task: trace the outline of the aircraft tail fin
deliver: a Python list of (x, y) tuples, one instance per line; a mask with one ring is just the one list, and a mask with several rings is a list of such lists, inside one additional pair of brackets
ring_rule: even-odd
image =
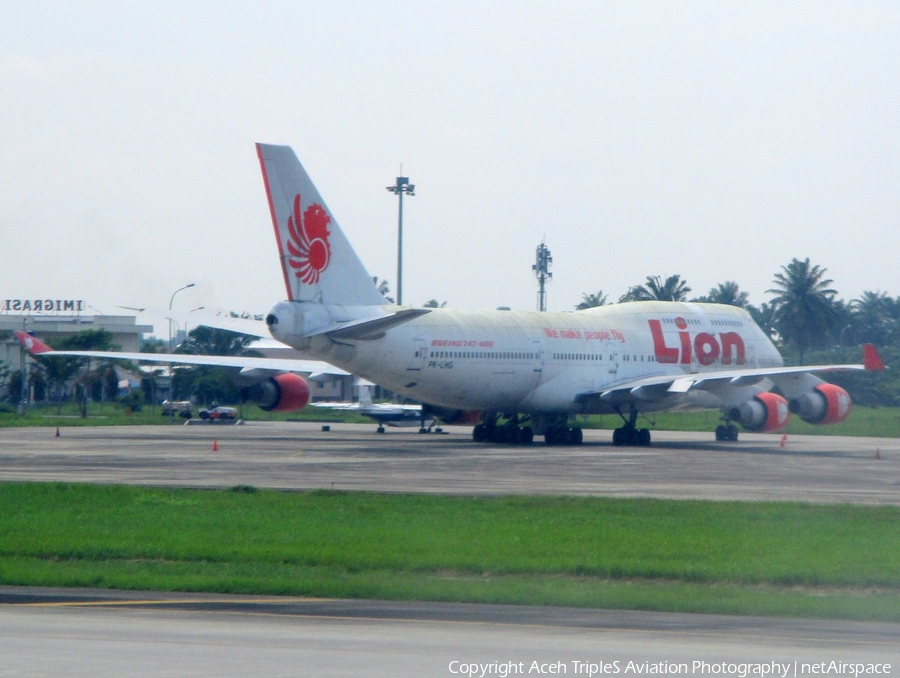
[(312, 301), (325, 304), (346, 305), (383, 305), (387, 303), (336, 222), (292, 149), (287, 146), (256, 144), (276, 237), (288, 298), (294, 301)]
[(886, 369), (886, 367), (875, 345), (870, 343), (864, 344), (864, 366), (866, 371), (882, 371)]
[(20, 330), (12, 332), (16, 339), (33, 355), (38, 355), (55, 352), (49, 346), (29, 333)]

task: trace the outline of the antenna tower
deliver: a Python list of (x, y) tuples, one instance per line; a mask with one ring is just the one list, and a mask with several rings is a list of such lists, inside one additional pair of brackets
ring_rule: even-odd
[(534, 273), (538, 281), (539, 288), (538, 297), (538, 311), (546, 311), (546, 294), (545, 287), (546, 283), (552, 280), (552, 274), (549, 270), (552, 260), (551, 254), (543, 240), (536, 250), (536, 262), (532, 267)]

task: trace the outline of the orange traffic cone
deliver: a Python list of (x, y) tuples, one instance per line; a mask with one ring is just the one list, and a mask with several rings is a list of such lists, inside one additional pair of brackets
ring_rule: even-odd
[(783, 434), (781, 438), (780, 445), (782, 448), (785, 447), (786, 442), (787, 438), (787, 434)]
[(60, 437), (60, 431), (59, 427), (57, 427), (55, 435), (55, 437)]
[(218, 445), (217, 440), (214, 440), (212, 451), (218, 451)]
[(876, 448), (875, 458), (877, 459), (881, 459), (880, 448)]

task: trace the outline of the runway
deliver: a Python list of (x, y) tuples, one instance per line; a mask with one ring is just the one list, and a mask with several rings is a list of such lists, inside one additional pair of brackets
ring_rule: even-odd
[(421, 434), (409, 429), (389, 429), (384, 435), (375, 434), (373, 425), (332, 424), (330, 433), (321, 431), (321, 424), (251, 422), (241, 426), (207, 426), (81, 427), (63, 428), (58, 438), (53, 428), (0, 428), (0, 480), (64, 481), (206, 487), (228, 487), (240, 484), (286, 489), (327, 489), (466, 494), (558, 494), (710, 499), (777, 500), (829, 503), (900, 504), (900, 439), (790, 436), (782, 447), (780, 435), (742, 433), (739, 443), (714, 442), (710, 432), (654, 432), (652, 448), (621, 448), (610, 445), (610, 431), (585, 430), (586, 444), (578, 447), (512, 446), (473, 443), (470, 428), (446, 427), (446, 434)]
[(448, 676), (459, 675), (463, 666), (495, 667), (489, 676), (496, 676), (501, 666), (522, 668), (507, 675), (541, 675), (541, 668), (564, 667), (557, 675), (601, 675), (597, 667), (606, 663), (609, 673), (629, 674), (627, 663), (685, 665), (684, 676), (739, 675), (729, 671), (713, 672), (723, 664), (776, 662), (788, 666), (787, 676), (814, 676), (802, 664), (832, 661), (890, 665), (893, 674), (900, 659), (900, 624), (788, 620), (703, 615), (486, 605), (324, 600), (212, 595), (0, 587), (0, 675), (131, 676)]

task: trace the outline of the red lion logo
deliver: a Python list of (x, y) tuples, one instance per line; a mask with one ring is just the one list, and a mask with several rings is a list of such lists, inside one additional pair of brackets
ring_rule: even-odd
[(298, 193), (294, 199), (293, 214), (287, 221), (289, 236), (287, 247), (290, 254), (289, 264), (295, 270), (295, 274), (304, 284), (315, 284), (319, 282), (321, 272), (327, 268), (331, 256), (328, 225), (332, 219), (320, 204), (311, 204), (301, 216), (301, 198)]

